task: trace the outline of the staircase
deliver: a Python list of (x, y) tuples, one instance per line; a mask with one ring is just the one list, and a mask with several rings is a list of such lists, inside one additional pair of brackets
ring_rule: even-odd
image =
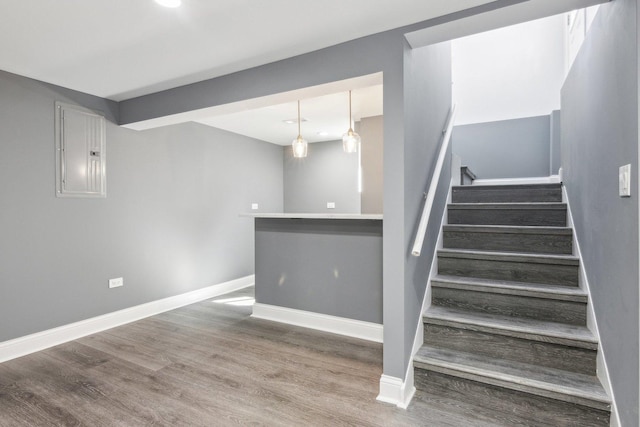
[(431, 281), (432, 303), (424, 314), (424, 344), (414, 358), (416, 388), (439, 399), (456, 399), (479, 416), (483, 414), (506, 425), (609, 426), (611, 401), (596, 376), (597, 338), (586, 328), (587, 294), (578, 287), (579, 259), (572, 255), (572, 230), (566, 227), (567, 207), (562, 202), (561, 184), (507, 186), (462, 186), (452, 188), (452, 203), (448, 207), (448, 224), (443, 227), (443, 249), (438, 252), (438, 275)]

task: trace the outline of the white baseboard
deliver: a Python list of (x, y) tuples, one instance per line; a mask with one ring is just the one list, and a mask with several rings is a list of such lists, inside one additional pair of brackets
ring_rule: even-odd
[(253, 312), (252, 317), (289, 324), (332, 333), (383, 343), (383, 326), (379, 324), (311, 312), (271, 305), (255, 303), (253, 307)]
[(561, 179), (559, 175), (553, 175), (545, 177), (538, 177), (516, 178), (492, 179), (477, 179), (473, 181), (472, 185), (513, 185), (536, 184), (561, 183)]
[[(416, 390), (413, 385), (409, 386), (407, 381), (404, 381), (400, 378), (390, 376), (382, 374), (380, 381), (380, 392), (376, 399), (379, 401), (392, 404), (403, 409), (407, 408)], [(413, 379), (411, 379), (411, 383), (413, 384)]]
[(0, 363), (23, 356), (115, 327), (187, 305), (253, 285), (255, 280), (255, 275), (251, 275), (179, 295), (158, 300), (66, 325), (14, 339), (0, 343)]

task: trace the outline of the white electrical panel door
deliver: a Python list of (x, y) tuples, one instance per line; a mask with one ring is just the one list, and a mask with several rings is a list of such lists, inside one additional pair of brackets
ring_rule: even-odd
[(56, 166), (57, 186), (56, 193), (58, 197), (106, 197), (106, 163), (105, 140), (105, 120), (103, 116), (76, 106), (56, 103), (56, 153), (57, 157)]

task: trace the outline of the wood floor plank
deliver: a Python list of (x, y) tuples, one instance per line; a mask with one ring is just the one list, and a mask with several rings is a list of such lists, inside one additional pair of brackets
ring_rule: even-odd
[(250, 318), (251, 307), (225, 304), (224, 299), (253, 297), (253, 287), (235, 293), (211, 299), (129, 324), (0, 364), (0, 427), (84, 425), (89, 426), (347, 426), (383, 426), (484, 427), (503, 424), (488, 413), (476, 414), (449, 397), (417, 393), (411, 406), (406, 411), (376, 401), (382, 369), (382, 348), (381, 344)]
[[(113, 391), (97, 378), (82, 368), (74, 367), (73, 363), (62, 363), (50, 354), (58, 349), (54, 348), (25, 357), (13, 363), (15, 372), (20, 373), (21, 379), (14, 385), (21, 391), (20, 396), (30, 396), (33, 401), (45, 402), (47, 410), (47, 416), (43, 422), (36, 422), (32, 425), (100, 425), (101, 421), (108, 418), (113, 425), (118, 425), (117, 421), (130, 422), (137, 420), (136, 414), (130, 414), (125, 411), (116, 411), (117, 408), (105, 408), (104, 404), (109, 401), (109, 397)], [(51, 414), (60, 415), (58, 420), (52, 419)], [(0, 398), (0, 407), (6, 399)]]
[(82, 421), (75, 417), (67, 410), (50, 402), (49, 400), (35, 394), (15, 384), (0, 388), (0, 426), (31, 426), (62, 425), (69, 426), (80, 425)]
[[(126, 405), (132, 413), (138, 414), (154, 425), (168, 425), (202, 426), (211, 425), (211, 420), (222, 420), (229, 412), (223, 401), (218, 404), (212, 399), (204, 405), (200, 396), (193, 393), (189, 388), (176, 386), (174, 382), (167, 381), (162, 375), (157, 372), (141, 371), (137, 365), (123, 359), (115, 359), (91, 369), (94, 376), (101, 378), (108, 384), (117, 389), (116, 400), (119, 404)], [(222, 422), (220, 425), (229, 425)], [(237, 415), (237, 411), (232, 412)]]
[(137, 341), (121, 338), (107, 331), (100, 334), (93, 335), (79, 339), (77, 342), (131, 362), (148, 369), (155, 370), (161, 369), (171, 363), (164, 353), (158, 353), (154, 348)]

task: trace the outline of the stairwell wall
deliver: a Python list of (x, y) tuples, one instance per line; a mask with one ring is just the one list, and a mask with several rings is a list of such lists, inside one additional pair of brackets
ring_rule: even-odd
[(453, 152), (460, 156), (464, 165), (469, 166), (471, 171), (480, 179), (522, 178), (527, 177), (545, 177), (550, 175), (551, 115), (545, 115), (490, 122), (455, 126), (453, 133)]
[[(413, 342), (421, 315), (421, 309), (438, 238), (440, 222), (446, 203), (451, 176), (451, 146), (450, 144), (440, 177), (433, 175), (443, 136), (443, 131), (452, 104), (451, 83), (451, 42), (446, 42), (417, 49), (405, 49), (404, 70), (405, 136), (404, 197), (405, 211), (407, 219), (405, 223), (405, 255), (406, 265), (404, 274), (405, 288), (404, 306), (405, 337), (404, 358), (409, 361), (412, 356)], [(421, 256), (415, 257), (411, 255), (411, 250), (425, 200), (424, 194), (428, 191), (432, 179), (439, 179), (439, 184), (429, 220)]]
[(638, 422), (639, 297), (638, 293), (639, 227), (638, 189), (632, 187), (632, 198), (618, 197), (618, 167), (631, 163), (633, 183), (638, 182), (638, 48), (636, 34), (638, 29), (637, 0), (619, 0), (602, 5), (564, 83), (561, 97), (562, 109), (561, 132), (563, 178), (571, 206), (576, 234), (580, 244), (602, 346), (622, 426), (637, 426)]
[(549, 168), (550, 175), (558, 175), (561, 164), (561, 110), (553, 110), (550, 116), (550, 155)]

